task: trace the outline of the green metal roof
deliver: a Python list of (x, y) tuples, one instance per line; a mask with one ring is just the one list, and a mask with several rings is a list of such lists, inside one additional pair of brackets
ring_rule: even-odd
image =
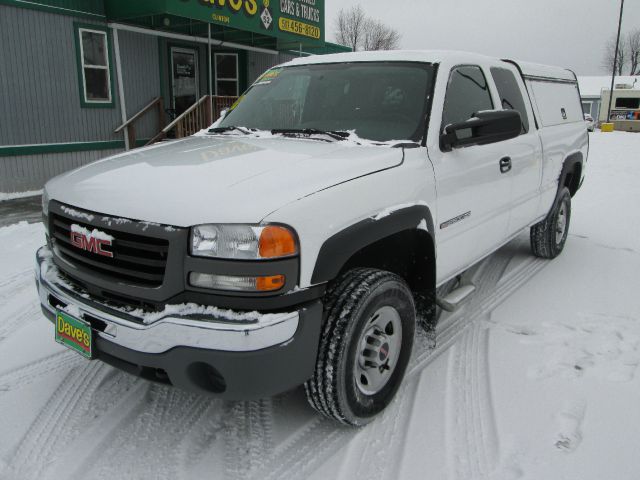
[(151, 29), (207, 38), (207, 25), (212, 25), (212, 39), (280, 51), (301, 51), (307, 54), (323, 54), (350, 51), (348, 47), (325, 41), (325, 24), (324, 0), (41, 0), (0, 0), (0, 4), (31, 8), (68, 15), (123, 23)]
[(214, 39), (279, 50), (320, 50), (333, 47), (324, 41), (324, 0), (306, 1), (290, 0), (165, 0), (104, 0), (106, 13), (108, 20), (178, 33), (206, 37), (208, 24), (213, 25), (212, 34)]

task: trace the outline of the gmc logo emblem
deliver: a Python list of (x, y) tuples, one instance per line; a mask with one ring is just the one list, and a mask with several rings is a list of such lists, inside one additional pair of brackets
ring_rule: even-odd
[(113, 258), (113, 253), (109, 251), (104, 250), (103, 247), (112, 245), (112, 240), (98, 239), (92, 236), (88, 236), (82, 233), (71, 231), (70, 236), (71, 244), (76, 247), (83, 250), (106, 257)]

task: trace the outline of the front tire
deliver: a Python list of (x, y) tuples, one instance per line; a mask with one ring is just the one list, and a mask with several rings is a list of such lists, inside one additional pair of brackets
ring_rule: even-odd
[(534, 255), (543, 258), (552, 259), (558, 256), (563, 250), (568, 235), (571, 213), (571, 196), (569, 190), (565, 187), (563, 187), (551, 210), (545, 219), (531, 227), (530, 232), (531, 247)]
[(312, 407), (325, 416), (346, 425), (361, 426), (369, 422), (391, 402), (401, 383), (411, 354), (415, 329), (416, 318), (415, 307), (411, 292), (403, 279), (389, 272), (373, 269), (354, 269), (339, 277), (328, 291), (325, 300), (325, 322), (314, 375), (304, 384), (307, 398)]

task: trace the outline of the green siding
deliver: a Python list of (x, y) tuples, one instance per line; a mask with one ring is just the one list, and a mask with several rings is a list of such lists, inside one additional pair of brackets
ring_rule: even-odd
[[(118, 149), (124, 149), (125, 145), (124, 140), (114, 140), (110, 141), (81, 142), (61, 143), (24, 145), (0, 146), (0, 157), (19, 156), (39, 154), (45, 154), (64, 153), (88, 151), (96, 151)], [(150, 139), (138, 139), (136, 142), (136, 147), (144, 146)]]

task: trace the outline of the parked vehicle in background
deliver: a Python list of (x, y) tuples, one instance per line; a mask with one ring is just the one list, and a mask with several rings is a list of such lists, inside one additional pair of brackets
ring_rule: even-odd
[(590, 114), (586, 113), (584, 114), (584, 118), (587, 128), (588, 132), (593, 132), (595, 129), (595, 124), (594, 120)]
[[(48, 243), (37, 252), (37, 283), (44, 314), (55, 323), (55, 339), (89, 358), (95, 358), (146, 379), (230, 399), (247, 399), (276, 394), (304, 384), (308, 401), (319, 413), (347, 425), (364, 425), (390, 404), (403, 378), (411, 353), (416, 328), (434, 328), (437, 306), (453, 311), (475, 290), (462, 273), (528, 228), (534, 255), (553, 259), (563, 250), (568, 234), (572, 200), (583, 180), (589, 144), (575, 76), (569, 70), (456, 52), (392, 52), (354, 53), (300, 58), (264, 73), (214, 128), (195, 136), (112, 157), (55, 178), (46, 185), (42, 201)], [(456, 284), (446, 297), (436, 299), (436, 287), (452, 281)]]

